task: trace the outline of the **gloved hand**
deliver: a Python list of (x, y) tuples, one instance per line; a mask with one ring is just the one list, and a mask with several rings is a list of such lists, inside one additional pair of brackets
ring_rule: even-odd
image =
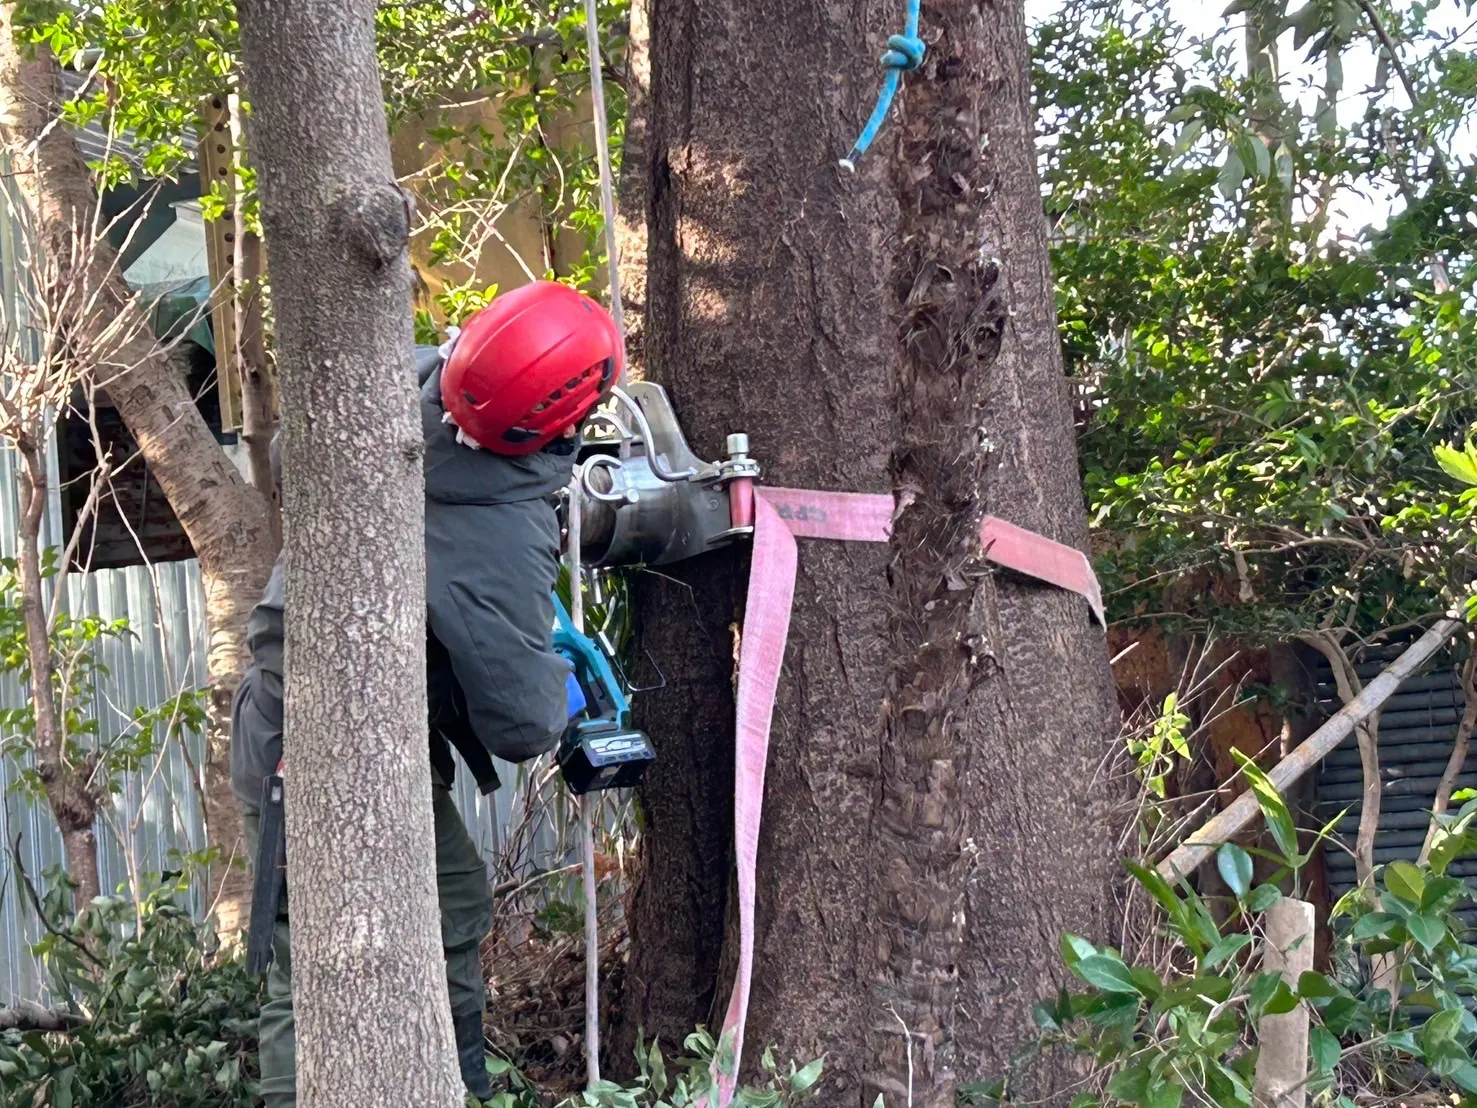
[(572, 666), (566, 680), (567, 718), (571, 720), (586, 710), (587, 704), (585, 696)]

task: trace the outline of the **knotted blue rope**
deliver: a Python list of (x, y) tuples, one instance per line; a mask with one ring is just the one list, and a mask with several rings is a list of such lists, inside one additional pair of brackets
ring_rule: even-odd
[(856, 163), (875, 138), (885, 120), (901, 81), (901, 73), (921, 68), (925, 52), (925, 43), (918, 37), (920, 0), (907, 0), (905, 34), (889, 36), (888, 49), (881, 57), (881, 64), (886, 70), (883, 85), (873, 112), (847, 157), (840, 161), (841, 168), (854, 173)]

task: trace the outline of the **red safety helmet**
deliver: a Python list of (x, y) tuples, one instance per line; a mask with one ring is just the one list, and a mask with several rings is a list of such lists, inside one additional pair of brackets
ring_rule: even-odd
[(622, 341), (612, 318), (593, 300), (566, 285), (540, 280), (501, 295), (466, 321), (443, 367), (440, 383), (443, 407), (464, 434), (486, 449), (509, 456), (534, 453), (586, 418), (622, 369)]

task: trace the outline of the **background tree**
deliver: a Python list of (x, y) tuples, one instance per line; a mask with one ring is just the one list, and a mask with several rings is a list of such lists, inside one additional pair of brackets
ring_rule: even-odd
[(249, 130), (261, 177), (263, 214), (272, 256), (284, 422), (284, 514), (286, 551), (284, 753), (291, 793), (286, 802), (299, 1098), (304, 1105), (453, 1106), (463, 1101), (440, 949), (426, 728), (422, 437), (412, 369), (408, 198), (395, 184), (374, 51), (373, 0), (252, 0), (242, 22), (245, 73), (256, 94)]
[[(239, 813), (229, 792), (226, 762), (229, 702), (245, 663), (245, 620), (264, 586), (274, 553), (264, 505), (223, 453), (189, 394), (183, 377), (146, 331), (133, 331), (120, 343), (88, 342), (98, 359), (84, 368), (114, 403), (184, 528), (199, 559), (205, 587), (209, 646), (206, 664), (211, 683), (208, 753), (204, 769), (208, 824), (224, 856), (216, 873), (217, 887), (225, 882), (231, 857), (240, 850)], [(15, 25), (15, 6), (7, 4), (0, 14), (0, 95), (6, 106), (0, 117), (0, 134), (36, 247), (62, 268), (83, 262), (90, 268), (81, 284), (90, 290), (87, 311), (71, 318), (70, 325), (96, 332), (114, 318), (129, 315), (130, 294), (116, 269), (114, 253), (105, 241), (90, 242), (81, 253), (75, 247), (79, 228), (92, 226), (93, 188), (90, 174), (70, 135), (55, 124), (62, 103), (56, 61), (44, 47), (33, 51)], [(242, 899), (221, 898), (222, 927), (232, 931)], [(84, 301), (76, 298), (68, 308), (75, 313)]]
[[(660, 4), (650, 7), (650, 87), (642, 92), (640, 162), (626, 165), (646, 203), (645, 371), (671, 388), (698, 450), (717, 451), (726, 431), (747, 429), (773, 483), (898, 494), (901, 506), (890, 546), (803, 544), (788, 667), (779, 697), (761, 840), (758, 974), (748, 1041), (800, 1058), (827, 1052), (824, 1098), (832, 1103), (910, 1096), (925, 1104), (952, 1104), (955, 1075), (1000, 1068), (1030, 1025), (1025, 1013), (1052, 975), (1058, 931), (1104, 926), (1113, 861), (1100, 804), (1087, 785), (1115, 727), (1104, 644), (1078, 597), (988, 573), (973, 533), (986, 511), (1080, 546), (1086, 537), (1036, 181), (1024, 21), (1020, 5), (927, 4), (923, 16), (930, 58), (907, 82), (901, 110), (853, 180), (835, 166), (875, 96), (878, 33), (897, 13), (876, 6), (849, 11), (741, 0), (727, 4)], [(625, 1025), (670, 1037), (711, 1016), (722, 964), (731, 787), (733, 624), (743, 585), (739, 559), (727, 555), (676, 567), (671, 579), (643, 579), (639, 609), (642, 643), (661, 660), (668, 686), (641, 699), (641, 714), (663, 752), (643, 790), (648, 850), (634, 905)], [(807, 44), (808, 64), (761, 72), (744, 64), (776, 31)]]
[[(1140, 627), (1158, 623), (1266, 642), (1343, 626), (1359, 638), (1425, 618), (1465, 591), (1472, 572), (1470, 509), (1432, 456), (1432, 443), (1462, 440), (1476, 417), (1472, 158), (1463, 135), (1477, 99), (1471, 36), (1427, 24), (1434, 12), (1424, 6), (1341, 3), (1267, 15), (1255, 4), (1248, 17), (1271, 18), (1284, 43), (1279, 76), (1245, 65), (1228, 29), (1197, 38), (1162, 4), (1067, 5), (1039, 29), (1035, 78), (1045, 140), (1042, 149), (1068, 368), (1078, 382), (1080, 441), (1100, 563), (1115, 618)], [(1372, 61), (1372, 86), (1344, 89), (1345, 59)], [(1257, 129), (1270, 97), (1284, 105), (1275, 136)], [(1308, 91), (1295, 77), (1299, 63), (1321, 81)]]

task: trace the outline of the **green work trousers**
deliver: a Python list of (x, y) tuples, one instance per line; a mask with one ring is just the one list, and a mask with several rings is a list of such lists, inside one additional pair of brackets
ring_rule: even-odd
[[(485, 985), (480, 967), (479, 945), (491, 927), (492, 899), (486, 868), (446, 787), (432, 785), (438, 891), (452, 1020), (463, 1024), (474, 1019), (479, 1032), (485, 1001)], [(259, 1050), (262, 1096), (266, 1108), (293, 1108), (296, 1103), (295, 1058), (295, 1030), (291, 994), (291, 947), (285, 894), (274, 929), (273, 952), (259, 1024)], [(464, 1082), (473, 1087), (476, 1076), (486, 1081), (482, 1050), (461, 1051)], [(245, 814), (247, 838), (255, 859), (258, 824), (255, 814)], [(352, 1020), (352, 1013), (343, 1013), (346, 1021)]]

